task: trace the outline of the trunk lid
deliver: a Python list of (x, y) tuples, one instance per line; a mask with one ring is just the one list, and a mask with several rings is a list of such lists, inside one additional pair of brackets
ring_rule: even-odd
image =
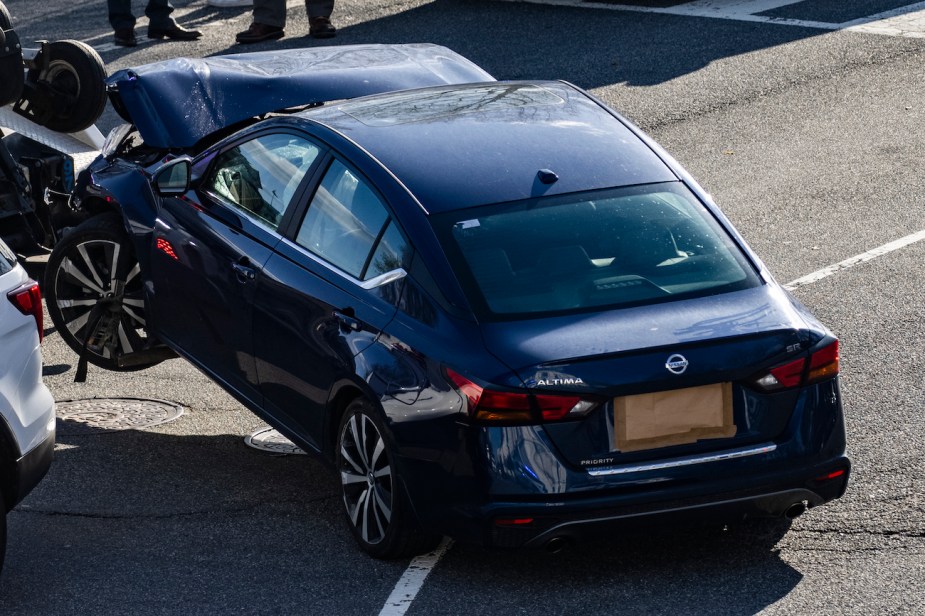
[[(797, 398), (798, 389), (769, 394), (750, 386), (751, 380), (769, 368), (803, 355), (824, 333), (809, 329), (784, 291), (772, 283), (742, 291), (684, 301), (589, 314), (483, 324), (486, 346), (512, 368), (518, 380), (538, 393), (576, 393), (599, 400), (601, 405), (583, 419), (543, 424), (548, 435), (571, 463), (582, 466), (674, 456), (769, 441), (784, 430)], [(615, 400), (628, 396), (712, 385), (731, 382), (731, 400), (734, 435), (633, 451), (619, 451), (615, 439)], [(676, 356), (686, 361), (683, 371)], [(670, 359), (675, 361), (674, 371), (669, 369)], [(681, 418), (687, 410), (678, 409)]]

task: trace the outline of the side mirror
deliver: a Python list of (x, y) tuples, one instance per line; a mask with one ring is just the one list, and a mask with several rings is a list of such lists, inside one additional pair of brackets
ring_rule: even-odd
[(156, 172), (153, 179), (153, 184), (158, 194), (162, 196), (175, 196), (184, 194), (189, 190), (190, 186), (192, 165), (190, 159), (186, 157), (182, 157), (173, 160), (167, 163)]

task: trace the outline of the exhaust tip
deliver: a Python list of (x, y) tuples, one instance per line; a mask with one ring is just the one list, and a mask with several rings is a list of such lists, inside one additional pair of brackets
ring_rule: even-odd
[(807, 508), (804, 502), (798, 502), (791, 505), (785, 510), (784, 514), (786, 518), (792, 520), (796, 518), (805, 513)]
[(557, 554), (561, 552), (569, 545), (570, 541), (564, 537), (554, 537), (545, 544), (545, 550), (551, 554)]

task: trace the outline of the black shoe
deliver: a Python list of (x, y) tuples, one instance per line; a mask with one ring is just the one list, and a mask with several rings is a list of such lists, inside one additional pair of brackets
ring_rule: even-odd
[(323, 16), (309, 18), (309, 22), (310, 26), (309, 35), (314, 38), (324, 39), (327, 38), (332, 38), (336, 36), (336, 29), (331, 23), (329, 17)]
[(281, 27), (253, 22), (248, 29), (236, 35), (236, 41), (241, 44), (249, 44), (278, 39), (284, 37), (284, 29)]
[(160, 39), (165, 38), (173, 40), (188, 41), (196, 40), (202, 37), (202, 33), (197, 30), (188, 30), (173, 22), (170, 26), (159, 28), (149, 26), (147, 35), (149, 39)]
[(138, 42), (133, 28), (124, 28), (122, 29), (116, 29), (114, 33), (114, 41), (115, 45), (123, 47), (137, 47)]

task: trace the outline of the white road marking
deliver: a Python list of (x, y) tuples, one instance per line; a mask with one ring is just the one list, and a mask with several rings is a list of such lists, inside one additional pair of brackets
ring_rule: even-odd
[(598, 4), (590, 0), (506, 0), (506, 1), (565, 6), (602, 10), (667, 14), (694, 17), (702, 17), (779, 25), (802, 27), (835, 31), (841, 30), (896, 37), (925, 38), (925, 2), (919, 2), (878, 14), (842, 23), (835, 23), (765, 16), (758, 13), (793, 4), (801, 0), (699, 0), (669, 7), (654, 7), (614, 4)]
[(378, 616), (401, 616), (405, 614), (419, 591), (428, 575), (453, 543), (450, 539), (444, 538), (440, 545), (432, 552), (414, 558), (396, 585)]
[(873, 259), (925, 239), (925, 229), (868, 251), (821, 269), (799, 278), (785, 285), (784, 288), (791, 291), (803, 286), (811, 284), (838, 272)]

